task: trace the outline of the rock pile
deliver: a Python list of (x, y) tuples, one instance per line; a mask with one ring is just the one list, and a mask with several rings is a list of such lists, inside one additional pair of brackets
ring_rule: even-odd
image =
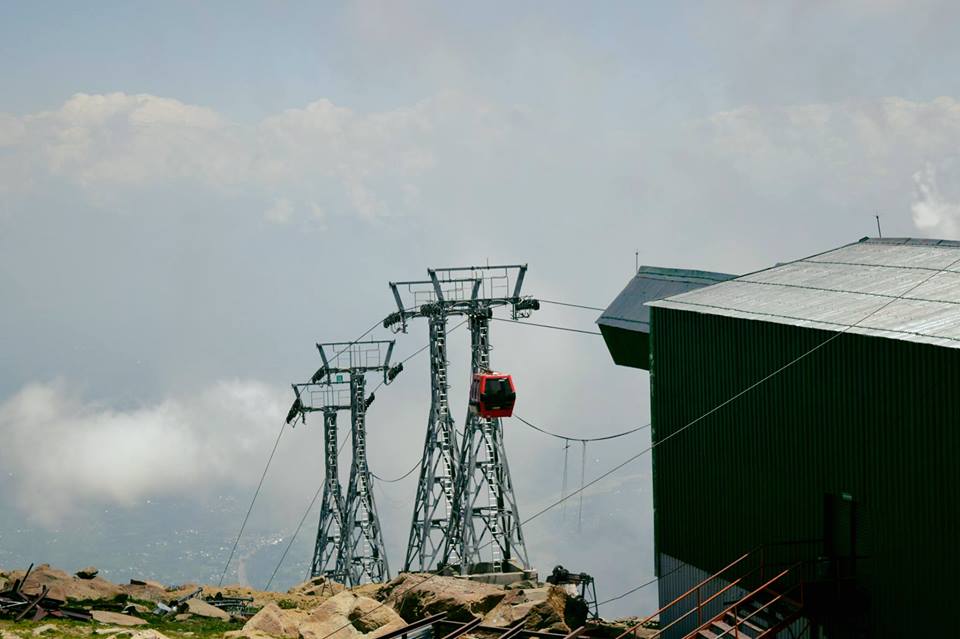
[[(225, 639), (376, 639), (408, 624), (443, 612), (446, 622), (463, 623), (478, 621), (477, 635), (495, 637), (493, 629), (521, 626), (525, 629), (566, 634), (586, 623), (588, 610), (582, 601), (558, 587), (531, 582), (515, 584), (509, 588), (452, 577), (417, 573), (403, 574), (386, 584), (369, 584), (351, 589), (322, 578), (313, 578), (283, 593), (260, 592), (239, 586), (216, 588), (188, 585), (168, 588), (156, 582), (132, 580), (130, 584), (116, 585), (100, 577), (96, 568), (86, 568), (72, 575), (44, 564), (31, 572), (24, 585), (25, 592), (40, 592), (45, 587), (65, 602), (89, 608), (95, 622), (109, 626), (93, 630), (106, 639), (166, 639), (150, 625), (156, 624), (166, 630), (171, 622), (181, 624), (186, 632), (194, 624), (222, 624)], [(244, 619), (217, 606), (229, 598), (249, 602), (257, 613)], [(590, 622), (590, 637), (616, 636), (624, 627), (602, 622)], [(0, 576), (11, 583), (24, 576), (21, 570)], [(453, 627), (439, 626), (437, 632), (446, 633)]]
[(588, 612), (584, 603), (566, 593), (563, 589), (552, 586), (505, 589), (501, 587), (453, 577), (440, 577), (433, 575), (412, 573), (400, 575), (380, 590), (382, 599), (388, 601), (405, 620), (409, 622), (442, 612), (451, 620), (466, 622), (480, 616), (483, 625), (499, 627), (511, 626), (522, 621), (526, 629), (567, 633), (585, 623)]
[(392, 609), (375, 600), (349, 592), (341, 592), (311, 611), (284, 610), (273, 604), (267, 605), (244, 625), (243, 629), (225, 634), (228, 639), (263, 639), (270, 637), (294, 639), (374, 639), (406, 625), (406, 621)]

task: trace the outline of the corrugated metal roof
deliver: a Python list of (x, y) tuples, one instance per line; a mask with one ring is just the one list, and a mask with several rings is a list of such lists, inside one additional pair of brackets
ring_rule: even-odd
[(596, 321), (600, 325), (640, 332), (649, 333), (649, 323), (650, 311), (645, 303), (718, 283), (736, 277), (729, 274), (682, 269), (641, 266), (636, 274)]
[(960, 242), (916, 239), (865, 239), (859, 242), (707, 287), (648, 303), (653, 306), (869, 335), (956, 348), (960, 348)]

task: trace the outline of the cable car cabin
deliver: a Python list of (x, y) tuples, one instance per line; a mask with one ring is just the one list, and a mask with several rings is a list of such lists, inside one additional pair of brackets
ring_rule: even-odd
[(474, 374), (470, 390), (469, 408), (471, 412), (480, 416), (489, 418), (504, 417), (511, 417), (516, 397), (515, 387), (511, 376), (503, 373), (489, 372), (485, 373)]

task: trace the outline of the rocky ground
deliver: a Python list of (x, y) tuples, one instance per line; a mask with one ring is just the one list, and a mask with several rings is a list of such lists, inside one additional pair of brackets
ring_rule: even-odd
[[(496, 639), (499, 633), (483, 628), (512, 626), (521, 622), (526, 629), (565, 634), (586, 623), (588, 637), (605, 639), (614, 637), (636, 620), (588, 621), (585, 603), (561, 588), (527, 582), (504, 588), (456, 578), (413, 573), (401, 575), (386, 584), (370, 584), (351, 589), (318, 578), (299, 585), (284, 593), (255, 591), (237, 584), (220, 588), (190, 584), (169, 587), (147, 580), (117, 585), (97, 576), (95, 567), (72, 575), (43, 564), (31, 571), (22, 589), (25, 594), (34, 595), (48, 587), (47, 598), (71, 608), (91, 611), (92, 621), (76, 621), (47, 618), (36, 621), (19, 621), (0, 615), (0, 639), (32, 639), (36, 637), (101, 637), (105, 639), (203, 639), (209, 637), (231, 639), (375, 639), (416, 620), (442, 612), (452, 621), (465, 622), (480, 618), (480, 626), (466, 639)], [(245, 609), (231, 614), (207, 602), (218, 593), (223, 597), (249, 598)], [(0, 592), (10, 587), (25, 571), (0, 571)], [(161, 610), (159, 603), (173, 610)]]

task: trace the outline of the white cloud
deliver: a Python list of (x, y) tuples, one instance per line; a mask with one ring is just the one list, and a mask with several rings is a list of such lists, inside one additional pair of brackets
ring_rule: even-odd
[(775, 201), (792, 199), (801, 204), (819, 200), (838, 210), (861, 212), (865, 218), (878, 209), (884, 217), (912, 221), (918, 230), (958, 238), (960, 227), (954, 221), (953, 205), (941, 197), (938, 188), (960, 187), (960, 180), (945, 180), (941, 173), (938, 186), (934, 168), (952, 164), (960, 151), (960, 102), (946, 96), (926, 102), (895, 98), (777, 107), (746, 107), (714, 115), (695, 126), (694, 134), (702, 140), (706, 154), (742, 181), (751, 192)]
[(960, 202), (946, 200), (941, 193), (938, 185), (936, 169), (929, 164), (925, 169), (914, 174), (914, 180), (916, 184), (916, 191), (915, 200), (911, 207), (914, 222), (918, 228), (925, 230), (934, 230), (949, 237), (960, 237)]
[(271, 197), (276, 203), (265, 216), (274, 223), (291, 219), (294, 202), (319, 202), (324, 210), (346, 212), (370, 219), (401, 212), (409, 198), (404, 198), (416, 181), (435, 168), (443, 147), (470, 146), (508, 139), (503, 130), (510, 125), (508, 113), (458, 95), (442, 94), (405, 108), (363, 114), (322, 99), (298, 109), (288, 109), (252, 125), (233, 123), (212, 109), (152, 95), (115, 93), (106, 95), (75, 94), (57, 110), (18, 116), (0, 114), (0, 146), (8, 150), (0, 159), (0, 187), (28, 192), (47, 178), (81, 187), (93, 198), (155, 186), (168, 187), (179, 181), (220, 190)]
[(120, 411), (83, 400), (63, 383), (31, 384), (0, 404), (0, 429), (5, 435), (4, 447), (0, 448), (0, 466), (8, 476), (3, 486), (25, 513), (43, 523), (53, 523), (74, 510), (94, 504), (132, 505), (151, 497), (189, 494), (204, 495), (206, 488), (250, 481), (250, 469), (260, 465), (277, 423), (285, 412), (286, 395), (280, 390), (252, 381), (225, 381), (213, 385), (194, 396), (167, 399), (156, 404)]
[(955, 154), (960, 148), (960, 101), (943, 96), (927, 103), (894, 98), (871, 101), (829, 103), (767, 108), (747, 107), (717, 114), (706, 120), (698, 130), (708, 135), (712, 144), (733, 156), (754, 162), (772, 163), (777, 168), (789, 162), (809, 166), (823, 165), (853, 171), (874, 172), (906, 162), (915, 162), (918, 157), (941, 157)]

